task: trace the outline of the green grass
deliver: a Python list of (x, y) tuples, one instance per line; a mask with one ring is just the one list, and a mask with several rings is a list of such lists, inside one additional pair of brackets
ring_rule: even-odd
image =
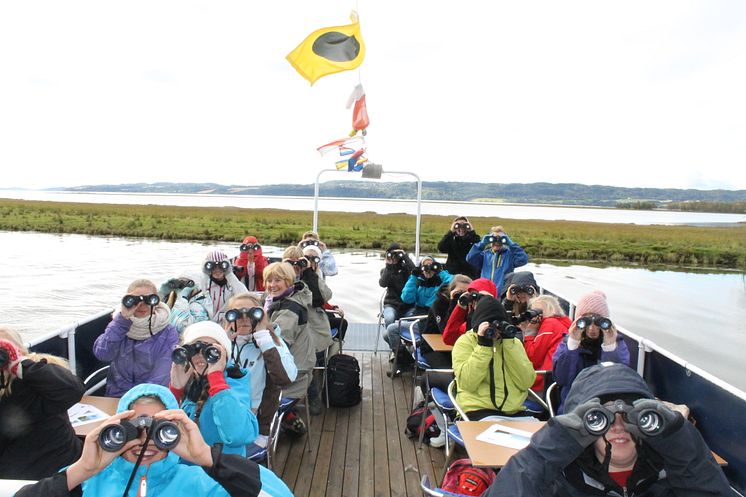
[[(312, 212), (263, 209), (67, 203), (0, 199), (0, 229), (5, 230), (154, 238), (174, 240), (210, 240), (239, 243), (246, 234), (253, 234), (264, 244), (284, 246), (297, 242), (302, 234), (312, 226)], [(471, 221), (477, 232), (483, 235), (491, 226), (502, 225), (514, 240), (523, 246), (533, 261), (547, 260), (595, 261), (611, 264), (637, 264), (648, 267), (661, 266), (746, 270), (746, 224), (722, 227), (650, 226), (563, 221), (519, 220), (478, 217), (471, 217)], [(354, 248), (383, 249), (394, 240), (411, 250), (415, 247), (415, 217), (407, 214), (343, 213), (319, 212), (320, 237), (332, 248)], [(435, 253), (438, 242), (452, 221), (452, 217), (424, 215), (421, 227), (421, 253)]]

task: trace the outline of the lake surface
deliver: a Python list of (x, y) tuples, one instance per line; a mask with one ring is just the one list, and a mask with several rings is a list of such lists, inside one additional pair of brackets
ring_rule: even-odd
[[(707, 225), (746, 222), (746, 214), (729, 214), (628, 210), (604, 208), (592, 208), (469, 202), (422, 201), (421, 214), (458, 216), (459, 215), (519, 219), (561, 220), (650, 225)], [(145, 205), (149, 204), (181, 206), (263, 208), (314, 211), (314, 197), (282, 197), (239, 195), (92, 193), (13, 190), (0, 190), (0, 197), (6, 198), (68, 202), (101, 203)], [(332, 212), (364, 212), (369, 211), (382, 214), (399, 213), (416, 214), (416, 201), (400, 200), (323, 198), (323, 183), (320, 189), (319, 211)]]
[[(140, 277), (151, 279), (156, 285), (185, 270), (199, 276), (202, 261), (209, 248), (223, 248), (229, 256), (237, 254), (239, 245), (133, 239), (79, 235), (61, 235), (26, 232), (0, 232), (0, 267), (3, 277), (0, 286), (0, 323), (14, 327), (28, 339), (40, 336), (105, 309), (117, 307), (129, 283)], [(700, 274), (611, 267), (602, 269), (576, 265), (564, 267), (547, 264), (528, 264), (524, 269), (533, 271), (539, 284), (574, 301), (591, 290), (602, 289), (608, 297), (612, 320), (621, 326), (649, 339), (707, 371), (746, 391), (746, 384), (741, 365), (746, 344), (746, 280), (742, 274)], [(340, 274), (326, 280), (334, 293), (333, 303), (342, 305), (350, 322), (375, 323), (382, 289), (378, 285), (379, 272), (383, 265), (380, 253), (369, 251), (335, 252)], [(280, 252), (280, 247), (265, 247), (265, 251)]]

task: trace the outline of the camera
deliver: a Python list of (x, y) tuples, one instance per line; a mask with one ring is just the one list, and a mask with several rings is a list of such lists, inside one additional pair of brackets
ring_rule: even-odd
[(585, 316), (587, 317), (582, 317), (577, 320), (576, 325), (577, 328), (583, 331), (588, 328), (592, 324), (596, 324), (601, 330), (606, 331), (610, 329), (612, 325), (611, 320), (605, 317), (597, 316)]
[(453, 229), (458, 229), (462, 228), (468, 231), (472, 229), (471, 225), (469, 223), (465, 223), (461, 222), (459, 223), (455, 223), (453, 227), (455, 228)]
[(108, 452), (116, 452), (120, 450), (130, 441), (138, 438), (143, 429), (149, 433), (156, 447), (162, 450), (171, 450), (177, 446), (180, 439), (180, 432), (178, 427), (175, 423), (165, 420), (157, 420), (145, 415), (142, 415), (134, 419), (129, 419), (121, 420), (119, 424), (115, 424), (104, 427), (99, 436), (98, 442), (102, 449)]
[(212, 272), (213, 269), (221, 269), (224, 271), (228, 271), (231, 266), (230, 262), (226, 260), (218, 262), (208, 261), (204, 263), (204, 269), (208, 272)]
[(534, 295), (535, 291), (535, 289), (530, 285), (520, 286), (516, 285), (510, 287), (509, 292), (511, 295), (515, 295), (521, 293), (525, 293), (529, 295), (530, 296)]
[(304, 240), (300, 242), (300, 248), (304, 248), (310, 245), (319, 247), (319, 240), (309, 239), (308, 240)]
[(253, 244), (241, 244), (240, 247), (240, 251), (243, 252), (248, 252), (249, 250), (253, 250), (257, 251), (261, 249), (261, 246), (257, 243)]
[(484, 336), (486, 338), (492, 340), (499, 338), (509, 339), (522, 337), (521, 331), (514, 325), (505, 321), (496, 321), (491, 322), (485, 331)]
[(144, 295), (130, 295), (128, 294), (123, 297), (121, 302), (124, 307), (128, 309), (133, 308), (141, 302), (143, 302), (152, 307), (156, 306), (160, 301), (160, 297), (156, 294)]
[(600, 436), (606, 433), (614, 423), (616, 414), (621, 414), (624, 421), (635, 425), (643, 435), (650, 436), (656, 436), (663, 432), (665, 428), (665, 421), (663, 416), (653, 408), (649, 407), (641, 408), (630, 406), (621, 400), (616, 399), (611, 406), (600, 405), (592, 407), (585, 412), (582, 419), (586, 431), (593, 435)]
[(170, 289), (175, 290), (182, 289), (188, 287), (194, 287), (195, 284), (193, 280), (189, 279), (173, 278), (167, 281), (167, 285)]
[(235, 322), (243, 316), (249, 318), (253, 326), (255, 326), (264, 318), (264, 310), (260, 307), (251, 307), (251, 308), (229, 309), (224, 315), (226, 322)]
[(481, 296), (478, 292), (471, 291), (469, 292), (465, 292), (461, 294), (458, 298), (458, 304), (466, 308), (469, 304), (476, 302)]
[(172, 353), (172, 362), (178, 365), (182, 365), (190, 361), (192, 357), (198, 354), (202, 355), (208, 364), (214, 364), (220, 359), (221, 355), (220, 349), (209, 343), (198, 341), (197, 342), (185, 344), (182, 346), (175, 348)]
[(528, 310), (524, 312), (519, 315), (512, 317), (512, 321), (514, 325), (517, 325), (524, 322), (529, 321), (535, 318), (543, 315), (542, 309), (531, 309), (533, 310)]

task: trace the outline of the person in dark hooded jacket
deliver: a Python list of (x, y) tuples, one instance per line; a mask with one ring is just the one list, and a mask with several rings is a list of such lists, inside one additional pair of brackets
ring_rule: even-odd
[(500, 296), (500, 300), (509, 316), (518, 316), (528, 309), (528, 301), (539, 293), (539, 287), (532, 272), (526, 271), (519, 272), (509, 273), (505, 278), (504, 288)]
[(455, 219), (449, 230), (439, 242), (437, 247), (439, 252), (447, 254), (447, 259), (444, 267), (452, 274), (463, 274), (473, 279), (479, 277), (479, 268), (471, 265), (466, 261), (466, 257), (472, 246), (480, 241), (480, 237), (473, 229), (466, 216), (460, 216)]
[(415, 266), (406, 252), (399, 243), (391, 243), (388, 248), (385, 255), (385, 267), (380, 271), (379, 286), (386, 289), (386, 294), (384, 298), (383, 315), (385, 326), (387, 327), (395, 321), (406, 315), (410, 311), (414, 312), (412, 304), (405, 304), (401, 298), (402, 291), (411, 273)]
[[(734, 496), (728, 482), (696, 428), (679, 414), (655, 399), (644, 380), (633, 370), (621, 364), (603, 363), (583, 370), (576, 379), (566, 400), (567, 414), (552, 417), (543, 428), (534, 434), (529, 445), (511, 458), (484, 495), (488, 497), (574, 497), (597, 496), (658, 497), (671, 496), (685, 497)], [(645, 415), (659, 419), (658, 429), (653, 430), (640, 420)], [(584, 419), (592, 419), (596, 423), (585, 423)], [(593, 416), (603, 411), (605, 416)]]

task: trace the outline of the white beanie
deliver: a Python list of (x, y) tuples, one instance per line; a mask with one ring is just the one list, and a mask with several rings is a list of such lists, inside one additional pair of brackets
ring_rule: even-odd
[(311, 245), (307, 245), (303, 250), (303, 254), (306, 255), (311, 255), (319, 257), (321, 257), (321, 251), (318, 246)]
[(202, 321), (190, 325), (186, 327), (183, 333), (183, 343), (191, 343), (200, 338), (204, 337), (213, 339), (221, 345), (229, 355), (231, 351), (231, 343), (225, 330), (217, 323), (210, 321)]

